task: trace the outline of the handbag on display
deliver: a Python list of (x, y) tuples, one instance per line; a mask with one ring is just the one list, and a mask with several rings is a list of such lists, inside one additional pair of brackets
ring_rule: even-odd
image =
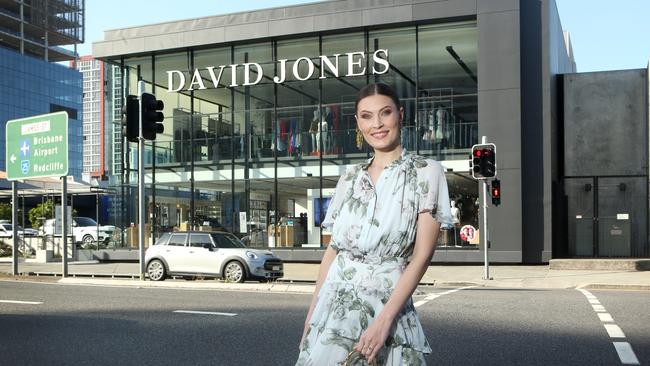
[(310, 125), (309, 132), (312, 133), (317, 133), (318, 131), (318, 124), (319, 124), (317, 120), (313, 120)]

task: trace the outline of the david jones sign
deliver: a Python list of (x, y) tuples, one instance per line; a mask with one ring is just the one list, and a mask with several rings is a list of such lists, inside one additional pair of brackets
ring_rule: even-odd
[[(185, 89), (186, 79), (186, 74), (178, 70), (167, 71), (168, 81), (167, 92), (173, 92), (199, 90), (218, 88), (221, 83), (223, 73), (226, 68), (230, 69), (231, 80), (225, 80), (224, 83), (230, 83), (228, 87), (249, 86), (258, 84), (263, 79), (264, 69), (260, 64), (253, 62), (249, 63), (205, 67), (195, 69), (190, 76), (189, 86)], [(278, 60), (278, 75), (273, 77), (274, 83), (280, 84), (285, 82), (288, 72), (292, 72), (294, 78), (302, 81), (310, 79), (315, 73), (316, 66), (313, 60), (307, 57), (301, 57), (294, 61), (290, 71), (287, 59)], [(365, 61), (366, 57), (364, 52), (351, 52), (344, 54), (347, 58), (347, 73), (343, 76), (348, 77), (365, 75), (366, 71)], [(325, 79), (329, 77), (340, 77), (339, 60), (342, 54), (335, 54), (331, 56), (319, 56), (321, 66), (319, 79)], [(389, 69), (388, 56), (388, 49), (378, 49), (372, 55), (372, 73), (377, 75), (386, 73)], [(242, 67), (244, 71), (243, 80), (238, 80), (236, 71), (237, 67)], [(210, 80), (205, 80), (201, 74), (204, 70), (210, 75)], [(307, 67), (301, 70), (301, 65), (305, 65)], [(253, 80), (252, 71), (256, 74)], [(327, 70), (332, 75), (326, 75)]]

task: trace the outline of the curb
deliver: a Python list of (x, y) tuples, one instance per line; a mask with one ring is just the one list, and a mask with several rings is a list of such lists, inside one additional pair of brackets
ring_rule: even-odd
[(596, 283), (594, 284), (588, 284), (577, 286), (576, 285), (576, 289), (601, 289), (622, 290), (648, 291), (650, 291), (650, 285), (632, 284), (600, 284)]
[(255, 292), (286, 293), (295, 293), (310, 294), (314, 292), (314, 285), (274, 283), (259, 284), (245, 283), (237, 284), (233, 283), (205, 282), (158, 282), (122, 279), (104, 279), (72, 278), (61, 278), (57, 282), (61, 284), (81, 285), (104, 286), (132, 287), (137, 288), (151, 288), (197, 290), (221, 290), (232, 291)]

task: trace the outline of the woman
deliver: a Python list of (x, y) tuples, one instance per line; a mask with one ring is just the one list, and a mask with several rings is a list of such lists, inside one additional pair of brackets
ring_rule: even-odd
[(375, 155), (365, 163), (350, 168), (340, 178), (322, 226), (330, 229), (333, 237), (322, 259), (313, 299), (307, 316), (297, 365), (338, 365), (347, 360), (349, 365), (425, 365), (425, 354), (431, 352), (412, 302), (411, 296), (426, 270), (433, 254), (441, 224), (452, 224), (447, 185), (442, 167), (438, 162), (408, 153), (400, 144), (401, 127), (404, 111), (395, 92), (385, 84), (378, 83), (366, 86), (359, 92), (355, 106), (358, 127), (367, 143), (374, 149)]

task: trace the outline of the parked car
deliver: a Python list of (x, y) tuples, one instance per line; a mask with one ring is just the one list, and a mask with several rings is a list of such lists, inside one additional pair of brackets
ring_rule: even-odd
[(154, 245), (148, 248), (145, 254), (145, 260), (148, 278), (155, 281), (160, 281), (171, 275), (186, 276), (198, 276), (222, 278), (231, 282), (243, 282), (248, 279), (264, 281), (283, 277), (283, 261), (268, 250), (259, 250), (247, 248), (235, 235), (225, 232), (173, 232), (163, 234)]
[[(81, 242), (82, 245), (89, 246), (93, 244), (98, 240), (102, 243), (106, 244), (114, 234), (117, 229), (115, 226), (109, 225), (98, 225), (96, 221), (88, 217), (72, 217), (72, 233), (75, 243)], [(55, 219), (47, 219), (40, 229), (43, 235), (53, 235), (55, 231)]]
[[(13, 233), (13, 227), (11, 223), (0, 223), (0, 237), (4, 237), (8, 238), (12, 237)], [(20, 226), (17, 227), (18, 235), (21, 236), (35, 236), (39, 233), (35, 230), (30, 228), (26, 229), (24, 229)]]

